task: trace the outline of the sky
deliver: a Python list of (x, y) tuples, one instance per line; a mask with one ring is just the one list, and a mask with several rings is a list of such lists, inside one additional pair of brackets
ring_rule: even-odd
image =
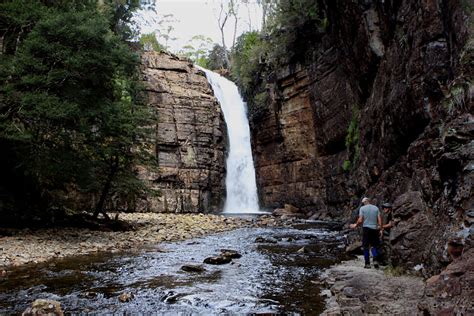
[[(218, 24), (219, 5), (221, 1), (228, 1), (226, 0), (156, 0), (155, 7), (155, 11), (147, 10), (141, 10), (136, 14), (135, 19), (140, 28), (141, 33), (150, 33), (160, 29), (166, 29), (170, 24), (175, 29), (169, 34), (177, 40), (167, 42), (171, 51), (177, 53), (194, 35), (203, 35), (212, 39), (213, 42), (221, 44), (221, 36)], [(261, 10), (255, 3), (255, 1), (248, 1), (251, 3), (247, 6), (242, 3), (239, 8), (239, 19), (237, 32), (237, 36), (242, 33), (250, 30), (250, 25), (253, 30), (260, 29), (261, 23)], [(229, 48), (232, 44), (234, 24), (234, 20), (230, 18), (227, 22), (225, 29), (225, 36), (226, 46)], [(174, 16), (165, 18), (171, 21), (160, 24), (159, 22), (164, 20), (163, 16), (170, 14)], [(158, 38), (159, 42), (163, 44), (164, 39)]]

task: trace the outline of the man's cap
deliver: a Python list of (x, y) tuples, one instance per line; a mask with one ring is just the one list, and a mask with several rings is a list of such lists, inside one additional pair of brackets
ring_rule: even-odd
[(390, 203), (386, 202), (382, 204), (382, 205), (383, 208), (387, 208), (391, 209), (392, 207), (392, 205)]
[(371, 201), (370, 200), (368, 197), (364, 197), (362, 200), (362, 203), (367, 202)]

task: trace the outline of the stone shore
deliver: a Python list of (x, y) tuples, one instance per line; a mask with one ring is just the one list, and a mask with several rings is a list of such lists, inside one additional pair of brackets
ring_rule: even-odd
[(321, 314), (325, 316), (346, 315), (415, 315), (419, 314), (419, 304), (422, 300), (425, 287), (425, 283), (421, 277), (405, 275), (397, 276), (392, 275), (382, 268), (378, 269), (364, 269), (363, 257), (357, 259), (341, 263), (334, 266), (325, 271), (321, 281), (326, 285), (327, 289), (322, 291), (322, 295), (326, 297), (326, 310)]
[[(133, 225), (137, 230), (123, 232), (101, 231), (77, 228), (55, 228), (34, 230), (28, 229), (10, 231), (12, 236), (0, 236), (0, 271), (4, 273), (6, 268), (25, 264), (43, 262), (55, 258), (61, 258), (74, 255), (81, 255), (104, 251), (114, 252), (155, 245), (164, 241), (174, 241), (188, 239), (213, 233), (231, 230), (256, 224), (253, 220), (233, 217), (225, 217), (221, 215), (185, 214), (132, 213), (131, 213), (121, 213), (118, 218)], [(277, 223), (270, 217), (258, 219), (259, 225), (273, 225)]]

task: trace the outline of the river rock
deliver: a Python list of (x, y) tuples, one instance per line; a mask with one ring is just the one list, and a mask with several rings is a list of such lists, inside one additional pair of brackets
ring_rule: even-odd
[(200, 273), (206, 271), (206, 269), (201, 265), (195, 265), (189, 264), (187, 265), (183, 265), (181, 268), (181, 270), (188, 272), (195, 272)]
[(257, 237), (256, 236), (255, 242), (258, 243), (276, 243), (278, 242), (275, 238), (271, 237), (266, 238), (261, 236)]
[(232, 260), (232, 258), (219, 255), (220, 256), (215, 256), (206, 258), (204, 259), (204, 263), (214, 265), (218, 265), (227, 264), (231, 262)]
[(353, 243), (349, 244), (346, 248), (346, 253), (358, 255), (363, 253), (362, 248), (362, 242), (360, 241), (354, 241)]
[(221, 249), (221, 256), (228, 257), (232, 259), (237, 259), (242, 257), (242, 255), (236, 251), (235, 250), (225, 249)]
[(120, 294), (119, 298), (118, 298), (120, 302), (124, 303), (126, 302), (130, 302), (134, 297), (133, 293), (129, 292), (125, 292), (121, 294)]
[(42, 315), (53, 316), (63, 316), (64, 314), (61, 308), (61, 303), (57, 301), (51, 300), (42, 299), (38, 299), (33, 302), (31, 307), (27, 308), (22, 314), (22, 316), (38, 316)]
[(301, 253), (299, 254), (304, 253), (309, 253), (309, 250), (305, 247), (300, 248), (298, 251), (297, 249), (297, 253)]

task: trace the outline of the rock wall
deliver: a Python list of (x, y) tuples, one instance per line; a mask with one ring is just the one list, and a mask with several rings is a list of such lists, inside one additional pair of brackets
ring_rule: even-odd
[(318, 2), (321, 14), (328, 19), (328, 28), (308, 39), (307, 52), (299, 52), (300, 58), (279, 66), (267, 79), (270, 111), (251, 123), (255, 161), (261, 204), (271, 209), (289, 203), (316, 217), (347, 218), (364, 195), (373, 196), (378, 204), (384, 201), (394, 202), (394, 213), (399, 223), (392, 233), (395, 261), (410, 267), (423, 263), (427, 273), (438, 271), (452, 260), (447, 251), (447, 243), (457, 239), (467, 250), (471, 245), (474, 201), (472, 190), (474, 163), (473, 68), (472, 8), (467, 1), (424, 0), (420, 1), (364, 1), (322, 0)]
[(165, 53), (145, 52), (142, 57), (143, 71), (143, 78), (147, 93), (149, 106), (155, 110), (156, 120), (153, 128), (155, 132), (148, 144), (144, 144), (156, 158), (158, 163), (158, 170), (140, 169), (141, 176), (149, 182), (152, 189), (158, 192), (158, 196), (151, 195), (139, 204), (138, 210), (158, 212), (212, 212), (221, 208), (225, 197), (225, 167), (226, 133), (224, 120), (220, 107), (204, 74), (187, 61)]

